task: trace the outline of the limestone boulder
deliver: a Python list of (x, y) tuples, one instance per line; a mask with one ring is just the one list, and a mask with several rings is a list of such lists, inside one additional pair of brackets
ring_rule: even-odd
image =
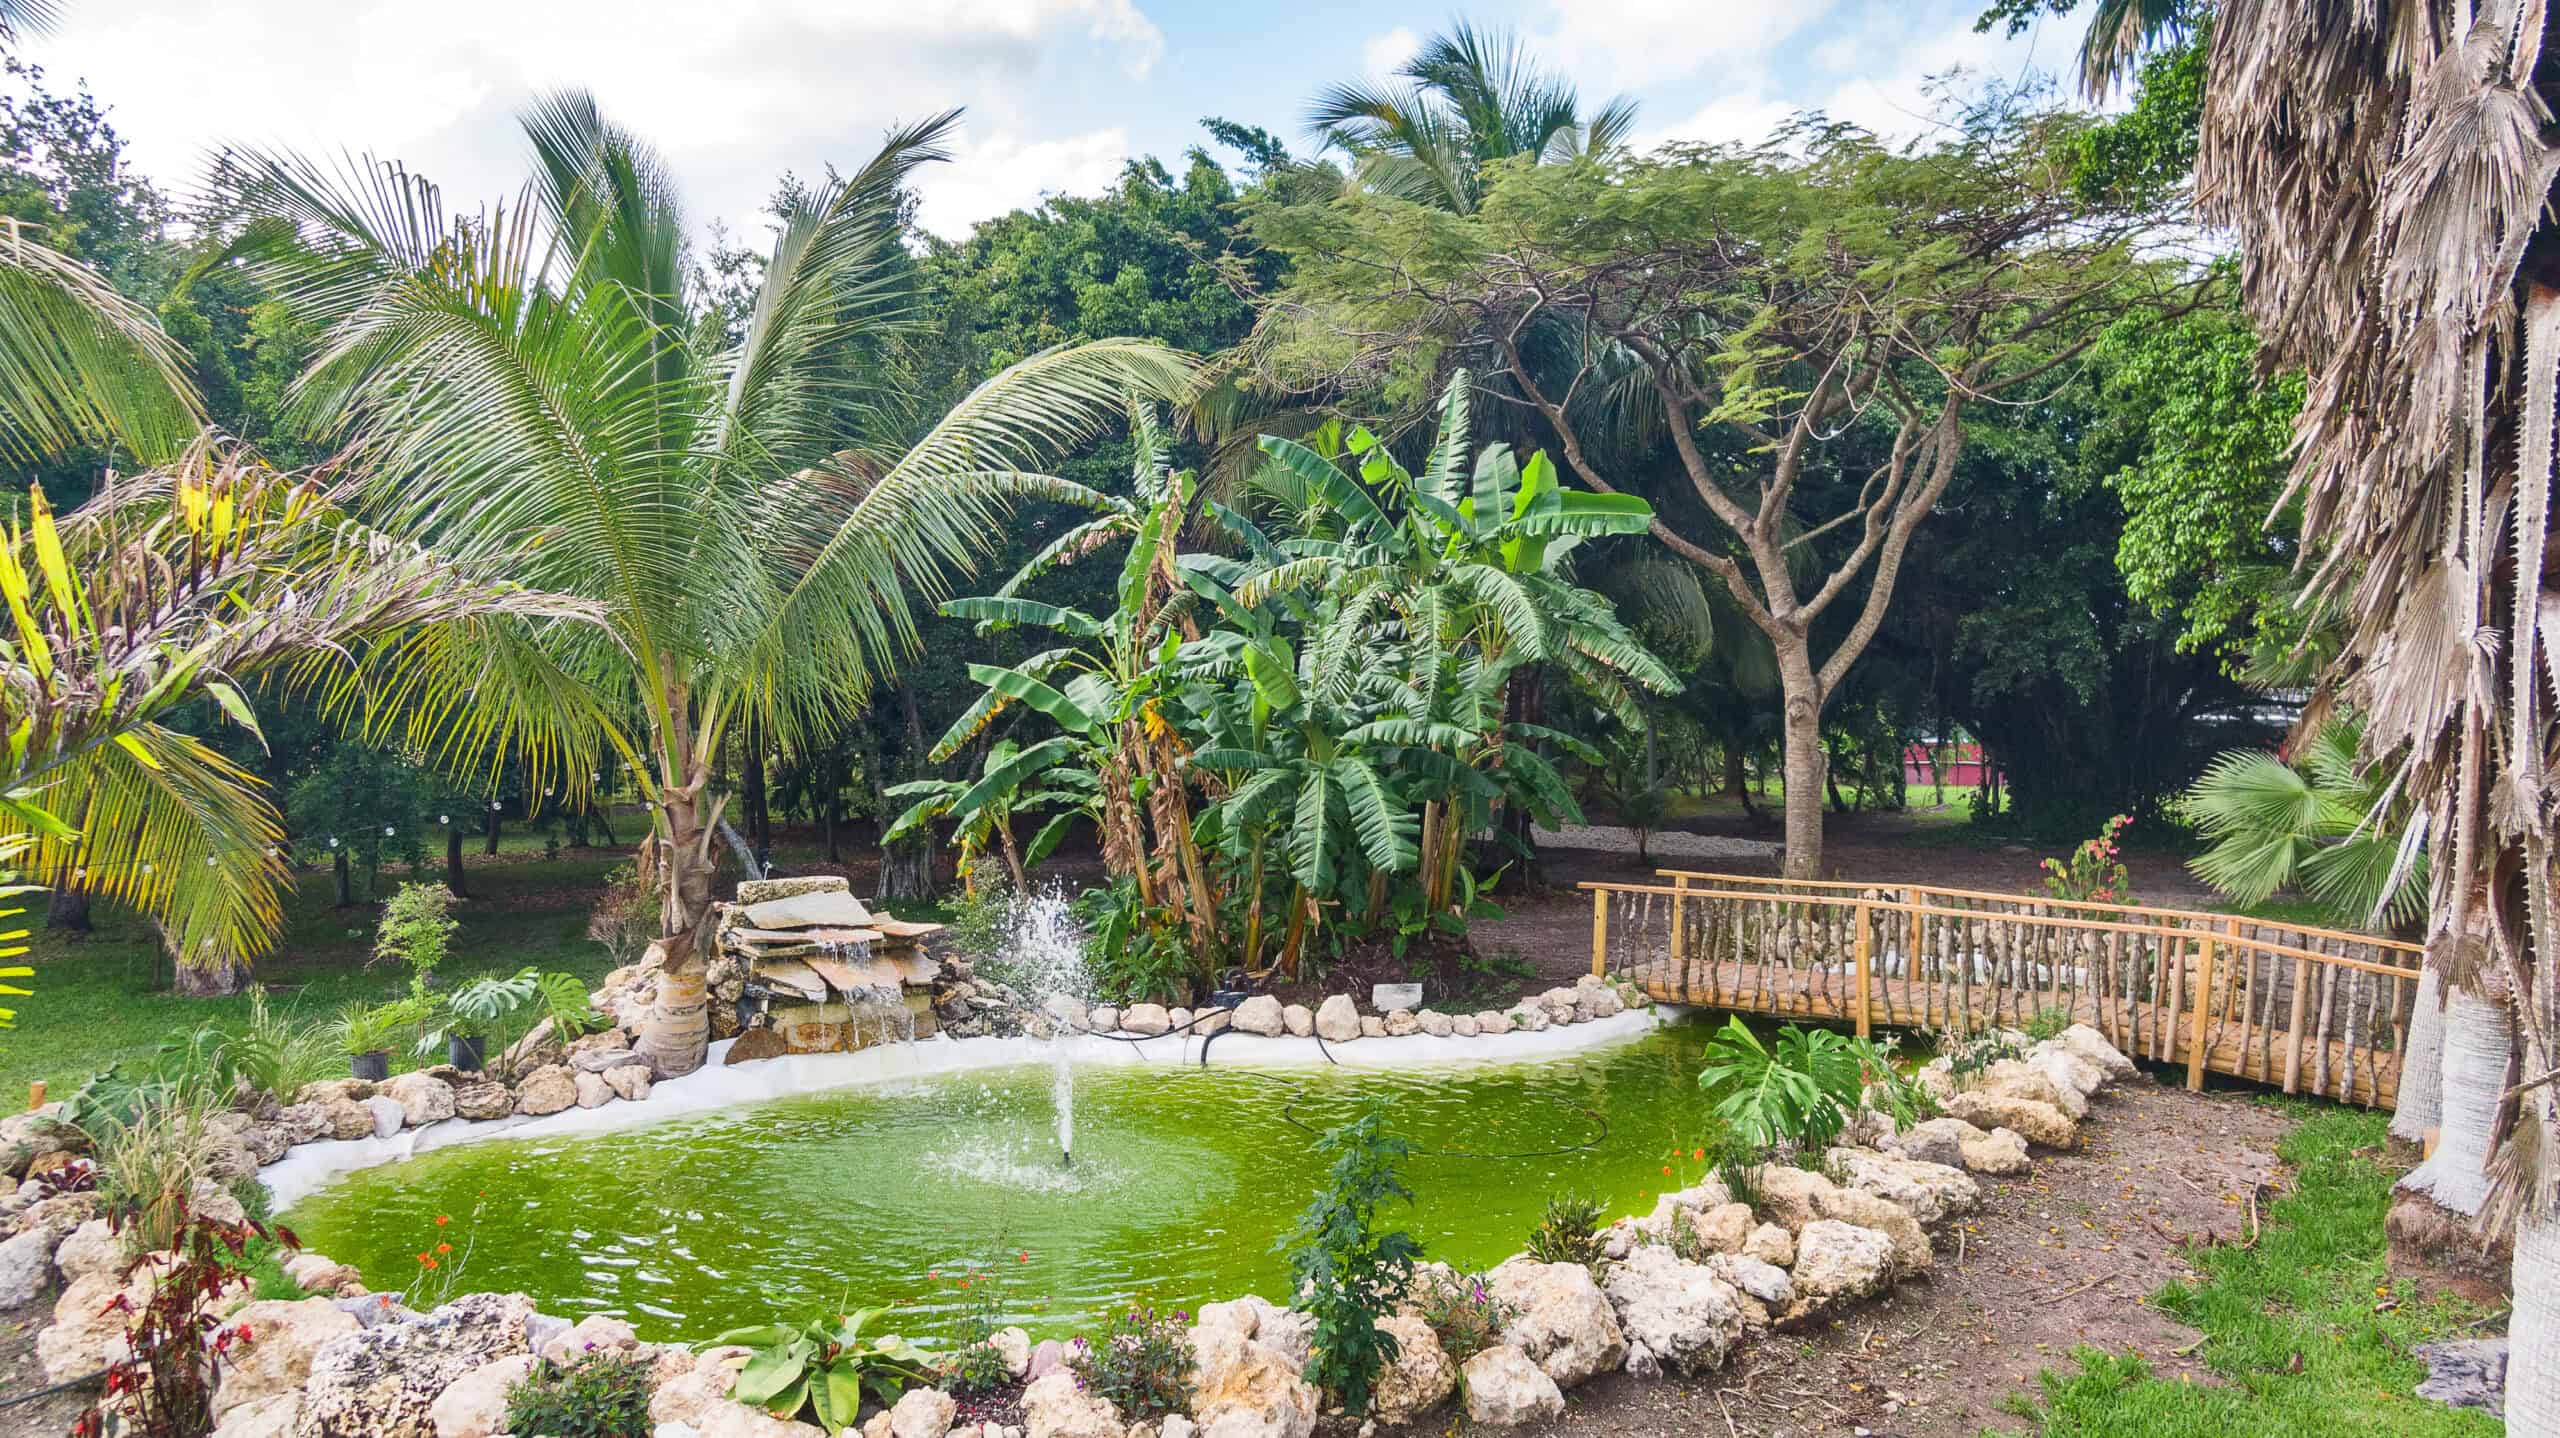
[(2074, 1090), (2084, 1099), (2094, 1097), (2111, 1078), (2105, 1069), (2058, 1039), (2038, 1042), (2029, 1050), (2025, 1062), (2054, 1080), (2057, 1086)]
[(356, 1140), (374, 1136), (376, 1127), (374, 1114), (364, 1101), (332, 1099), (320, 1105), (329, 1125), (326, 1137), (340, 1141)]
[(65, 1240), (63, 1234), (52, 1226), (39, 1226), (19, 1233), (0, 1244), (0, 1309), (20, 1307), (35, 1301), (51, 1284), (57, 1250)]
[(561, 1112), (579, 1103), (580, 1093), (572, 1070), (562, 1064), (548, 1064), (540, 1067), (525, 1075), (517, 1085), (515, 1112), (529, 1116), (541, 1116)]
[(1396, 1352), (1380, 1372), (1372, 1397), (1371, 1414), (1378, 1422), (1392, 1426), (1410, 1424), (1437, 1407), (1457, 1389), (1459, 1366), (1453, 1362), (1429, 1325), (1418, 1317), (1398, 1315), (1378, 1320), (1378, 1328), (1394, 1337)]
[(316, 1081), (303, 1086), (295, 1096), (295, 1103), (324, 1105), (340, 1101), (360, 1102), (375, 1095), (376, 1085), (373, 1081), (349, 1077)]
[(1780, 1268), (1791, 1267), (1795, 1260), (1795, 1247), (1793, 1237), (1785, 1227), (1771, 1223), (1761, 1223), (1747, 1236), (1740, 1250), (1740, 1256)]
[(324, 1295), (339, 1295), (355, 1285), (360, 1291), (361, 1275), (353, 1266), (338, 1263), (322, 1254), (305, 1251), (285, 1259), (283, 1265), (286, 1276), (306, 1292)]
[(1655, 1376), (1667, 1369), (1685, 1374), (1721, 1365), (1742, 1334), (1743, 1316), (1732, 1286), (1707, 1267), (1681, 1259), (1667, 1246), (1643, 1245), (1610, 1269), (1604, 1289), (1625, 1339), (1627, 1369), (1642, 1376)]
[(1303, 1004), (1288, 1004), (1282, 1009), (1283, 1027), (1289, 1035), (1299, 1037), (1311, 1036), (1315, 1031), (1315, 1019), (1313, 1011)]
[(2086, 1024), (2074, 1024), (2057, 1036), (2057, 1042), (2097, 1067), (2111, 1078), (2130, 1078), (2137, 1072), (2136, 1065), (2096, 1029)]
[(1522, 1351), (1509, 1345), (1498, 1345), (1475, 1354), (1462, 1366), (1468, 1419), (1472, 1423), (1495, 1427), (1518, 1427), (1552, 1422), (1563, 1415), (1564, 1399), (1555, 1381)]
[(472, 1121), (485, 1121), (506, 1117), (515, 1111), (517, 1097), (502, 1084), (487, 1080), (463, 1083), (452, 1090), (456, 1118)]
[(537, 1359), (531, 1354), (515, 1354), (479, 1366), (449, 1386), (432, 1403), (429, 1416), (435, 1438), (487, 1438), (506, 1432), (507, 1392), (530, 1373)]
[(1031, 1342), (1026, 1331), (1017, 1325), (996, 1330), (990, 1337), (989, 1342), (1003, 1360), (1007, 1371), (1018, 1380), (1026, 1375), (1030, 1366)]
[(1888, 1283), (1894, 1264), (1894, 1241), (1882, 1232), (1831, 1219), (1818, 1219), (1806, 1225), (1797, 1238), (1797, 1261), (1790, 1278), (1798, 1295), (1813, 1299), (1843, 1299), (1860, 1297), (1877, 1291)]
[(236, 1138), (261, 1168), (282, 1158), (295, 1141), (279, 1123), (254, 1123), (239, 1132)]
[(1361, 1016), (1353, 999), (1348, 995), (1336, 994), (1326, 998), (1315, 1012), (1314, 1031), (1319, 1038), (1332, 1043), (1349, 1042), (1362, 1036)]
[(576, 1105), (581, 1108), (596, 1108), (613, 1100), (616, 1096), (611, 1086), (606, 1083), (600, 1073), (578, 1070), (571, 1075)]
[(1970, 1172), (1997, 1175), (2016, 1175), (2029, 1171), (2031, 1163), (2025, 1138), (2011, 1128), (1995, 1128), (1978, 1139), (1965, 1141), (1961, 1146), (1962, 1165)]
[[(1119, 1006), (1112, 1004), (1102, 1004), (1093, 1006), (1087, 1013), (1091, 1032), (1102, 1034), (1118, 1032), (1122, 1024), (1122, 1012)], [(968, 1016), (965, 1006), (961, 1012), (947, 1016), (958, 1018)]]
[(2044, 1103), (2061, 1110), (2075, 1122), (2086, 1115), (2086, 1099), (2079, 1091), (2055, 1080), (2047, 1071), (2025, 1061), (2005, 1059), (1995, 1063), (1984, 1073), (1978, 1086), (1981, 1091), (1993, 1095)]
[(1197, 1371), (1191, 1414), (1203, 1433), (1221, 1438), (1310, 1438), (1319, 1412), (1318, 1393), (1278, 1351), (1245, 1335), (1235, 1326), (1193, 1329)]
[(1550, 1027), (1553, 1021), (1544, 1007), (1534, 1004), (1525, 1004), (1520, 1008), (1512, 1011), (1509, 1016), (1515, 1029), (1527, 1032), (1541, 1032)]
[(1760, 1211), (1768, 1219), (1797, 1234), (1809, 1223), (1822, 1216), (1817, 1204), (1819, 1198), (1835, 1188), (1823, 1174), (1788, 1164), (1764, 1164), (1759, 1171)]
[(1121, 1027), (1129, 1033), (1144, 1036), (1155, 1036), (1167, 1033), (1173, 1026), (1171, 1014), (1165, 1006), (1152, 1003), (1139, 1003), (1128, 1006), (1121, 1014)]
[(1858, 1148), (1832, 1148), (1828, 1158), (1849, 1176), (1849, 1187), (1893, 1202), (1925, 1226), (1933, 1226), (1949, 1218), (1972, 1210), (1980, 1204), (1980, 1186), (1958, 1166), (1938, 1164)]
[(1747, 1204), (1726, 1203), (1690, 1211), (1689, 1220), (1698, 1239), (1706, 1252), (1739, 1253), (1755, 1225), (1754, 1213)]
[(1190, 1031), (1196, 1016), (1194, 1011), (1186, 1007), (1175, 1006), (1167, 1010), (1170, 1028), (1174, 1030)]
[(1410, 1010), (1396, 1009), (1383, 1016), (1382, 1023), (1385, 1036), (1394, 1037), (1408, 1036), (1419, 1031), (1420, 1023), (1418, 1016)]
[(1235, 1008), (1231, 1017), (1232, 1027), (1239, 1032), (1269, 1037), (1282, 1036), (1287, 1030), (1284, 1008), (1277, 997), (1269, 995), (1255, 995), (1246, 999)]
[(399, 1105), (405, 1126), (420, 1127), (454, 1117), (457, 1109), (454, 1088), (442, 1081), (417, 1071), (394, 1076), (383, 1085), (381, 1095)]
[(1470, 1038), (1479, 1036), (1482, 1031), (1481, 1021), (1474, 1015), (1457, 1015), (1450, 1019), (1451, 1032), (1455, 1037)]
[[(1792, 1281), (1785, 1267), (1742, 1254), (1712, 1255), (1703, 1266), (1735, 1290), (1774, 1310), (1783, 1309), (1795, 1298)], [(1783, 1237), (1784, 1230), (1775, 1230)]]
[(1853, 1224), (1885, 1233), (1893, 1244), (1895, 1277), (1906, 1276), (1927, 1270), (1933, 1262), (1932, 1246), (1925, 1230), (1907, 1210), (1892, 1202), (1860, 1190), (1834, 1187), (1818, 1198), (1816, 1205), (1821, 1217)]
[(628, 1101), (641, 1101), (649, 1098), (653, 1085), (653, 1070), (646, 1064), (629, 1064), (605, 1070), (599, 1076), (615, 1096)]
[(431, 1409), (445, 1390), (475, 1370), (504, 1357), (528, 1353), (528, 1323), (534, 1311), (531, 1301), (520, 1294), (462, 1295), (414, 1322), (382, 1325), (339, 1336), (322, 1345), (312, 1359), (299, 1430), (309, 1438), (427, 1438), (436, 1432)]
[(1514, 1259), (1486, 1274), (1487, 1288), (1497, 1301), (1510, 1306), (1515, 1316), (1502, 1333), (1504, 1343), (1523, 1352), (1561, 1388), (1570, 1388), (1624, 1364), (1626, 1340), (1610, 1302), (1586, 1269), (1579, 1265)]
[(92, 1273), (69, 1284), (55, 1302), (51, 1323), (38, 1334), (34, 1349), (47, 1383), (63, 1383), (92, 1374), (123, 1356), (127, 1350), (125, 1316), (109, 1309), (125, 1286), (118, 1273)]
[(1507, 1035), (1514, 1030), (1515, 1024), (1507, 1014), (1489, 1010), (1480, 1012), (1473, 1016), (1481, 1034), (1491, 1036)]
[(113, 1233), (108, 1219), (96, 1218), (85, 1221), (63, 1240), (52, 1258), (66, 1284), (93, 1273), (115, 1273), (124, 1266), (125, 1256), (121, 1239)]
[(2069, 1148), (2077, 1145), (2077, 1122), (2053, 1104), (1979, 1090), (1956, 1092), (1946, 1102), (1947, 1114), (1985, 1129), (2008, 1127), (2033, 1144), (2056, 1148)]
[(1448, 1037), (1454, 1032), (1454, 1022), (1451, 1016), (1434, 1010), (1422, 1010), (1415, 1015), (1420, 1032), (1433, 1037)]
[(1983, 1137), (1984, 1131), (1960, 1119), (1939, 1117), (1923, 1121), (1901, 1131), (1889, 1141), (1893, 1151), (1917, 1161), (1962, 1167), (1962, 1144), (1966, 1141)]
[(1113, 1408), (1106, 1400), (1084, 1390), (1072, 1373), (1058, 1372), (1033, 1380), (1022, 1394), (1026, 1438), (1124, 1438), (1125, 1430)]
[(48, 1105), (46, 1110), (17, 1114), (0, 1121), (0, 1173), (13, 1178), (27, 1176), (41, 1161), (59, 1153), (77, 1157), (88, 1154), (93, 1146), (88, 1134), (55, 1112), (60, 1105)]
[(539, 1356), (553, 1363), (565, 1366), (592, 1351), (635, 1352), (638, 1346), (637, 1335), (629, 1323), (610, 1315), (590, 1314), (538, 1345)]
[(273, 1124), (285, 1137), (289, 1145), (307, 1143), (332, 1136), (328, 1112), (323, 1104), (298, 1102), (281, 1107)]
[(243, 1405), (223, 1415), (213, 1430), (213, 1438), (292, 1438), (298, 1422), (302, 1398), (297, 1391), (258, 1402)]
[(957, 1414), (957, 1404), (950, 1394), (928, 1387), (915, 1387), (905, 1392), (887, 1414), (887, 1431), (891, 1438), (946, 1438)]

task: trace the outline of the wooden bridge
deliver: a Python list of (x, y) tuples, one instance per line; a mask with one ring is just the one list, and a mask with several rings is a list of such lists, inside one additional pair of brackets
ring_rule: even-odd
[(1658, 1001), (1766, 1014), (1853, 1022), (1862, 1035), (1879, 1025), (1973, 1032), (2059, 1010), (2098, 1029), (2129, 1056), (2185, 1067), (2191, 1089), (2211, 1071), (2368, 1106), (2393, 1105), (2422, 951), (2419, 946), (2366, 935), (2220, 914), (1904, 884), (1879, 886), (1662, 869), (1656, 884), (1583, 883), (1593, 896), (1592, 971), (1629, 979)]

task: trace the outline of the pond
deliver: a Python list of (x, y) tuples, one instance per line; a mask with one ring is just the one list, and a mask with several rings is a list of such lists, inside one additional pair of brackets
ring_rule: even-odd
[(1551, 1194), (1589, 1193), (1611, 1213), (1648, 1208), (1655, 1192), (1695, 1182), (1704, 1108), (1694, 1083), (1708, 1025), (1688, 1021), (1599, 1050), (1535, 1061), (1389, 1070), (1095, 1066), (1075, 1075), (1076, 1160), (1060, 1162), (1050, 1069), (1027, 1067), (845, 1089), (593, 1135), (464, 1143), (344, 1177), (283, 1216), (309, 1247), (360, 1268), (369, 1286), (396, 1292), (417, 1275), (419, 1253), (450, 1242), (464, 1290), (523, 1290), (552, 1314), (615, 1313), (651, 1339), (703, 1340), (718, 1330), (847, 1306), (897, 1305), (896, 1332), (946, 1338), (991, 1283), (1008, 1318), (1043, 1336), (1093, 1327), (1097, 1314), (1136, 1298), (1175, 1307), (1288, 1287), (1278, 1245), (1324, 1175), (1313, 1138), (1376, 1097), (1389, 1101), (1392, 1129), (1418, 1150), (1405, 1171), (1417, 1204), (1388, 1214), (1442, 1261), (1480, 1268), (1519, 1250)]

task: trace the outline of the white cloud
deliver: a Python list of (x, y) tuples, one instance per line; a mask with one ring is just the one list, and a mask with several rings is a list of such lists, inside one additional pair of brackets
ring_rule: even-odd
[[(171, 183), (193, 180), (208, 149), (228, 141), (394, 156), (440, 181), (458, 207), (511, 195), (523, 180), (525, 147), (512, 116), (534, 94), (569, 85), (592, 89), (607, 113), (665, 151), (697, 220), (719, 215), (742, 230), (785, 168), (809, 175), (867, 159), (887, 125), (967, 103), (972, 129), (990, 137), (972, 153), (998, 153), (998, 138), (1052, 128), (1040, 107), (1087, 74), (1117, 74), (1126, 85), (1143, 84), (1164, 52), (1165, 38), (1135, 0), (742, 0), (711, 10), (670, 0), (453, 0), (430, 11), (402, 0), (93, 0), (72, 7), (61, 30), (27, 46), (58, 85), (83, 77), (112, 110), (143, 171)], [(976, 194), (1034, 193), (1033, 177), (1017, 170), (1018, 184), (974, 183)], [(1090, 158), (1092, 135), (1049, 141), (1050, 147)], [(1048, 177), (1049, 185), (1082, 183), (1091, 165)], [(940, 213), (964, 214), (971, 206), (952, 199)]]
[(1526, 27), (1533, 49), (1544, 61), (1576, 77), (1586, 95), (1640, 89), (1686, 78), (1713, 65), (1711, 79), (1720, 84), (1766, 70), (1765, 60), (1834, 10), (1836, 0), (1727, 0), (1708, 6), (1693, 0), (1545, 0), (1546, 14)]
[(1410, 26), (1399, 26), (1366, 40), (1362, 50), (1363, 75), (1372, 78), (1385, 78), (1416, 55), (1421, 45), (1421, 38)]
[(1115, 182), (1132, 151), (1126, 131), (1113, 128), (1051, 139), (1031, 140), (1001, 132), (957, 145), (954, 162), (929, 168), (919, 178), (918, 224), (932, 233), (955, 238), (965, 234), (971, 224), (1038, 201), (1051, 194), (1092, 194)]

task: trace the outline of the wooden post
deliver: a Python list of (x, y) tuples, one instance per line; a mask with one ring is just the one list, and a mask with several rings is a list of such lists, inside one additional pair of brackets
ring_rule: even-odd
[(1677, 874), (1674, 878), (1669, 925), (1669, 958), (1673, 977), (1666, 979), (1666, 983), (1676, 982), (1679, 986), (1679, 997), (1686, 1000), (1687, 976), (1688, 970), (1683, 955), (1684, 921), (1686, 892), (1688, 881), (1686, 874)]
[(2283, 1081), (2283, 1093), (2292, 1094), (2299, 1093), (2299, 1071), (2306, 1026), (2308, 990), (2311, 967), (2309, 958), (2297, 957), (2295, 961), (2293, 990), (2290, 1008), (2289, 1031)]
[(1855, 1024), (1857, 1036), (1870, 1037), (1871, 1026), (1872, 918), (1870, 907), (1862, 901), (1856, 907), (1854, 951), (1855, 997), (1857, 1006)]
[(39, 1079), (30, 1083), (28, 1107), (30, 1111), (43, 1107), (47, 1100), (47, 1080)]
[(2203, 1088), (2214, 970), (2215, 944), (2208, 930), (2198, 938), (2196, 998), (2192, 1017), (2187, 1082), (2188, 1090), (2199, 1091)]
[[(1909, 945), (1905, 963), (1905, 998), (1909, 997), (1922, 979), (1921, 952), (1925, 939), (1924, 898), (1916, 888), (1907, 886), (1904, 890), (1904, 902), (1910, 905)], [(1927, 1022), (1927, 988), (1918, 989), (1922, 996), (1922, 1021)], [(1888, 1018), (1892, 1013), (1891, 990), (1889, 983), (1886, 988)]]
[(1595, 889), (1592, 948), (1592, 975), (1606, 978), (1606, 961), (1608, 918), (1608, 892), (1604, 889)]

